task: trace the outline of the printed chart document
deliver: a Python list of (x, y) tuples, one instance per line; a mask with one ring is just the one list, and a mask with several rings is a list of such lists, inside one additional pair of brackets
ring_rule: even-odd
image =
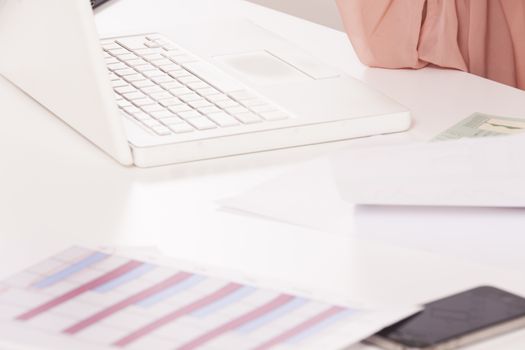
[(252, 349), (256, 350), (275, 349), (342, 349), (415, 312), (416, 308), (399, 308), (388, 310), (375, 310), (347, 303), (321, 301), (312, 296), (285, 291), (277, 291), (259, 286), (253, 281), (247, 285), (241, 281), (212, 276), (208, 271), (185, 264), (168, 264), (151, 253), (140, 257), (121, 254), (112, 250), (96, 250), (79, 247), (73, 247), (17, 274), (0, 284), (0, 340), (22, 345), (18, 349), (128, 349), (178, 349), (182, 350), (203, 349)]

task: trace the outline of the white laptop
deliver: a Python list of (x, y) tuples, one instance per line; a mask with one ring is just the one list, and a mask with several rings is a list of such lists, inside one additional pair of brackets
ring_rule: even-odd
[(404, 131), (410, 127), (410, 114), (405, 108), (382, 94), (310, 57), (281, 38), (249, 22), (235, 22), (220, 25), (209, 23), (193, 35), (203, 39), (192, 43), (191, 52), (159, 33), (143, 34), (99, 40), (88, 0), (0, 0), (0, 73), (100, 148), (124, 165), (147, 167), (374, 135)]

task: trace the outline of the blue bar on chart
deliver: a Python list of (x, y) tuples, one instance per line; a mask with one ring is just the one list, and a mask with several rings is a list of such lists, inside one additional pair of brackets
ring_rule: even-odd
[(45, 288), (53, 285), (72, 276), (73, 275), (103, 260), (109, 257), (109, 255), (104, 253), (96, 252), (91, 254), (85, 258), (67, 267), (62, 270), (43, 279), (34, 285), (35, 288)]

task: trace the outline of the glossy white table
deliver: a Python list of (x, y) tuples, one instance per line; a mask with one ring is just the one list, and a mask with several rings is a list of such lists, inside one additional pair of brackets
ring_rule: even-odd
[[(461, 73), (430, 70), (420, 72), (369, 70), (359, 64), (343, 33), (339, 32), (238, 0), (124, 0), (104, 8), (96, 15), (101, 35), (159, 31), (176, 38), (183, 35), (173, 32), (173, 24), (186, 20), (202, 21), (232, 17), (245, 17), (289, 39), (309, 52), (384, 91), (413, 109), (416, 121), (415, 127), (410, 133), (214, 160), (145, 170), (121, 167), (5, 80), (0, 78), (0, 200), (0, 278), (72, 245), (156, 246), (174, 257), (226, 269), (233, 269), (254, 277), (280, 280), (292, 286), (365, 301), (394, 303), (418, 303), (481, 284), (495, 284), (525, 295), (525, 275), (518, 269), (506, 269), (496, 266), (356, 239), (356, 232), (334, 234), (298, 228), (294, 226), (234, 215), (220, 210), (215, 200), (232, 195), (288, 170), (299, 162), (340, 148), (403, 142), (426, 137), (471, 112), (469, 103), (479, 103), (486, 112), (525, 113), (522, 92)], [(525, 332), (519, 332), (471, 348), (476, 350), (514, 348), (525, 343)], [(445, 86), (449, 94), (458, 98), (451, 101), (440, 95)], [(457, 114), (449, 114), (452, 103)], [(382, 220), (380, 214), (375, 220), (379, 226)], [(525, 258), (515, 266), (525, 266)], [(390, 229), (387, 220), (383, 230)]]

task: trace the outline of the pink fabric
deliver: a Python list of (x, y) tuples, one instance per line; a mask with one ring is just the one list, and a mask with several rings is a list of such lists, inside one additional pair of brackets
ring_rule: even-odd
[(370, 66), (389, 68), (421, 68), (431, 64), (465, 71), (525, 90), (525, 0), (337, 0), (347, 32), (358, 55), (362, 62)]

